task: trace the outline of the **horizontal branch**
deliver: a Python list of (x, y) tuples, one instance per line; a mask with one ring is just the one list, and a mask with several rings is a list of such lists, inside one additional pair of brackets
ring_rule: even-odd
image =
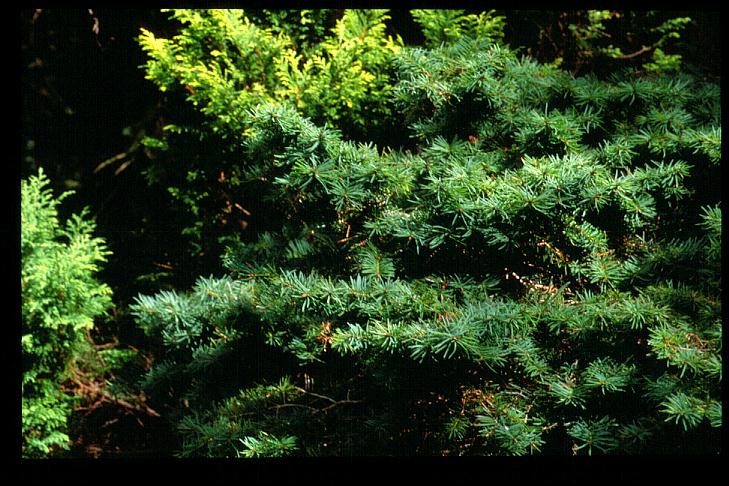
[(619, 56), (615, 56), (616, 60), (617, 59), (625, 60), (634, 58), (638, 56), (646, 53), (652, 50), (654, 48), (652, 47), (643, 46), (641, 49), (630, 54), (621, 55)]
[(340, 400), (322, 409), (316, 411), (315, 413), (325, 412), (339, 405), (360, 403), (363, 401), (359, 400)]

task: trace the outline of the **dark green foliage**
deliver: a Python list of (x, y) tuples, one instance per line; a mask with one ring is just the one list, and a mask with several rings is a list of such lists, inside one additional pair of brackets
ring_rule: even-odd
[[(628, 70), (608, 78), (579, 77), (522, 57), (485, 37), (437, 40), (435, 30), (426, 32), (432, 46), (392, 50), (393, 87), (361, 96), (398, 111), (379, 115), (407, 120), (412, 139), (386, 144), (372, 132), (370, 142), (354, 142), (344, 119), (325, 115), (352, 97), (351, 117), (361, 113), (357, 93), (322, 102), (322, 113), (309, 113), (288, 96), (274, 96), (276, 84), (250, 104), (240, 87), (218, 94), (199, 68), (162, 62), (161, 46), (147, 68), (152, 78), (201, 83), (190, 98), (206, 116), (205, 127), (222, 127), (235, 154), (236, 191), (256, 196), (245, 235), (229, 245), (223, 261), (230, 275), (199, 279), (193, 290), (138, 297), (133, 310), (142, 329), (164, 345), (146, 385), (171, 395), (185, 456), (255, 457), (284, 455), (435, 454), (635, 453), (716, 451), (721, 414), (720, 194), (705, 190), (705, 179), (720, 177), (721, 143), (719, 92), (715, 85), (687, 76), (642, 75)], [(244, 22), (229, 34), (258, 32), (232, 13), (188, 13), (190, 26), (208, 29), (210, 18)], [(216, 65), (221, 55), (183, 44), (171, 51)], [(344, 13), (345, 19), (362, 21), (360, 14)]]

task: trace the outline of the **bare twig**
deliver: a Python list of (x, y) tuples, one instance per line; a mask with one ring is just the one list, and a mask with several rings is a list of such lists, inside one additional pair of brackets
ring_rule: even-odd
[(653, 48), (654, 47), (643, 46), (641, 49), (630, 54), (623, 55), (614, 57), (617, 59), (625, 60), (627, 59), (631, 59), (648, 52), (652, 50)]
[(319, 412), (319, 409), (305, 405), (289, 403), (285, 403), (287, 404), (281, 404), (270, 407), (268, 408), (277, 410), (283, 408), (295, 407), (298, 408), (303, 408), (307, 409), (312, 410), (316, 413), (317, 412)]
[(77, 407), (76, 410), (84, 410), (88, 414), (102, 406), (105, 403), (111, 403), (120, 406), (125, 409), (136, 412), (141, 412), (154, 417), (160, 417), (160, 414), (140, 400), (139, 403), (132, 403), (122, 398), (116, 397), (104, 388), (104, 385), (96, 381), (85, 382), (81, 380), (81, 375), (77, 374), (78, 378), (72, 378), (71, 381), (76, 387), (80, 395), (86, 395), (95, 400), (87, 407)]
[(337, 401), (333, 399), (322, 395), (311, 392), (299, 387), (294, 387), (298, 390), (306, 394), (317, 397), (318, 398), (324, 399), (333, 403)]
[(359, 403), (362, 401), (360, 400), (340, 400), (322, 409), (317, 410), (315, 413), (325, 412), (339, 405), (346, 404), (352, 404)]
[[(277, 406), (276, 408), (286, 406), (297, 406), (314, 410), (314, 414), (325, 412), (337, 406), (345, 404), (349, 404), (360, 403), (362, 400), (352, 400), (348, 398), (343, 400), (336, 400), (330, 397), (311, 392), (299, 387), (294, 387), (299, 391), (311, 396), (325, 400), (330, 402), (330, 405), (320, 409), (308, 406), (293, 404), (286, 404)], [(347, 397), (349, 397), (349, 393), (348, 391)]]

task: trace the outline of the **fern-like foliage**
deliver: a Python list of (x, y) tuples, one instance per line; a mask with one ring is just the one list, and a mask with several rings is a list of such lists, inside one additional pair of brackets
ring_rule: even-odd
[(86, 212), (73, 215), (63, 224), (59, 219), (57, 206), (70, 192), (55, 197), (49, 187), (49, 181), (41, 168), (37, 174), (21, 181), (21, 265), (22, 329), (21, 338), (22, 364), (22, 456), (27, 457), (48, 457), (69, 448), (68, 421), (75, 398), (61, 390), (61, 385), (67, 378), (84, 350), (90, 346), (88, 332), (94, 325), (94, 320), (104, 314), (111, 306), (111, 289), (99, 281), (96, 275), (110, 253), (105, 246), (104, 240), (94, 235), (95, 225)]

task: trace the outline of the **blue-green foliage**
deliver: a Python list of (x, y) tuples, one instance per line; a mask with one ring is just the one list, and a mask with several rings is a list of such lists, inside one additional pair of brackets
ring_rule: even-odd
[[(255, 191), (267, 220), (230, 248), (224, 258), (229, 276), (202, 280), (188, 293), (167, 292), (138, 298), (133, 308), (141, 326), (164, 344), (163, 364), (150, 374), (149, 385), (166, 384), (191, 407), (180, 409), (184, 455), (257, 457), (261, 455), (351, 453), (405, 443), (408, 453), (526, 454), (570, 450), (578, 454), (661, 451), (679, 448), (686, 430), (712, 435), (721, 423), (720, 195), (702, 192), (704, 178), (718, 177), (721, 158), (719, 93), (714, 85), (686, 76), (641, 76), (628, 71), (607, 79), (580, 77), (535, 62), (485, 38), (463, 38), (426, 48), (401, 48), (396, 53), (397, 83), (388, 95), (408, 123), (416, 149), (347, 141), (335, 120), (325, 126), (302, 116), (297, 106), (285, 100), (263, 103), (238, 114), (245, 131), (238, 138), (241, 191)], [(272, 386), (279, 376), (290, 376), (296, 392), (284, 399)], [(250, 363), (265, 358), (266, 372)]]

